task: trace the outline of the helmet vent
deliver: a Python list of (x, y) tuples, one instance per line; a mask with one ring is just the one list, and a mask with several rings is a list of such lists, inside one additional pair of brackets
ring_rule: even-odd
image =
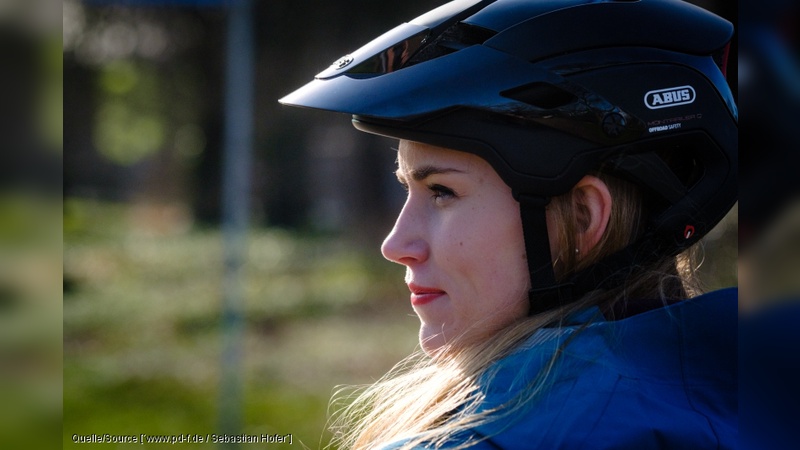
[(575, 95), (552, 84), (543, 82), (538, 82), (512, 89), (501, 93), (502, 96), (542, 109), (556, 109), (576, 101)]
[(421, 48), (412, 58), (407, 65), (408, 66), (427, 61), (455, 52), (474, 45), (479, 45), (495, 35), (497, 32), (484, 28), (459, 22), (448, 28), (429, 43)]
[(661, 158), (684, 187), (688, 189), (698, 182), (704, 173), (704, 169), (702, 164), (692, 153), (693, 148), (679, 147), (676, 148), (658, 149), (653, 152), (660, 158)]
[(664, 201), (668, 204), (675, 204), (685, 197), (704, 175), (705, 170), (702, 164), (692, 153), (696, 150), (691, 146), (683, 146), (679, 144), (667, 142), (649, 143), (650, 150), (642, 153), (623, 153), (605, 162), (602, 169), (647, 188), (649, 193), (657, 196), (650, 199)]

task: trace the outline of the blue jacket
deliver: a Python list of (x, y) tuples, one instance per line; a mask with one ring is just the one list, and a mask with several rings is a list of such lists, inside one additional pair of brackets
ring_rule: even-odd
[(466, 436), (456, 437), (454, 444), (469, 438), (488, 437), (474, 449), (613, 449), (617, 450), (680, 449), (735, 449), (737, 437), (737, 313), (738, 290), (732, 288), (718, 291), (615, 321), (605, 321), (598, 310), (587, 311), (574, 318), (570, 325), (559, 329), (541, 329), (516, 352), (496, 363), (494, 376), (484, 387), (486, 398), (482, 408), (491, 408), (515, 397), (519, 390), (530, 382), (566, 340), (572, 338), (559, 357), (542, 394), (511, 420), (502, 420), (478, 427)]

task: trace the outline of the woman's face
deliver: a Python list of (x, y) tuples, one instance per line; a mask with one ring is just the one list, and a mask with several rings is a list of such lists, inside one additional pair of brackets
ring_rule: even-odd
[(406, 281), (411, 292), (410, 301), (421, 322), (420, 341), (423, 349), (430, 354), (456, 339), (469, 343), (479, 342), (527, 314), (529, 278), (519, 207), (509, 188), (486, 161), (474, 155), (419, 143), (400, 140), (397, 177), (408, 190), (408, 197), (393, 229), (382, 244), (382, 253), (387, 259), (406, 266)]

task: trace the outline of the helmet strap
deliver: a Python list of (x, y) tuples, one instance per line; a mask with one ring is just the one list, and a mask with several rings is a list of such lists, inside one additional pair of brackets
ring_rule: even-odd
[(536, 315), (572, 303), (591, 291), (609, 289), (622, 284), (631, 276), (638, 266), (650, 264), (665, 252), (660, 247), (659, 240), (651, 233), (647, 233), (634, 243), (606, 257), (589, 267), (572, 275), (565, 282), (557, 283), (555, 277), (550, 249), (546, 218), (546, 207), (549, 202), (549, 198), (516, 193), (515, 198), (519, 201), (531, 287), (529, 291), (529, 316)]
[(529, 298), (530, 304), (529, 315), (533, 315), (547, 311), (569, 303), (573, 300), (574, 295), (573, 290), (574, 284), (570, 282), (560, 284), (556, 283), (551, 254), (546, 219), (546, 207), (550, 200), (549, 198), (524, 194), (516, 194), (515, 198), (519, 201), (528, 268), (530, 277), (531, 287), (529, 291)]

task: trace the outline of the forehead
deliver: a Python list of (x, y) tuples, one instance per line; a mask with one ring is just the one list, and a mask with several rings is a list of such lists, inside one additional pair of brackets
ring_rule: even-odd
[(433, 166), (445, 168), (450, 168), (465, 172), (471, 172), (485, 170), (492, 170), (488, 163), (478, 156), (464, 152), (407, 140), (400, 140), (398, 150), (398, 172), (406, 172), (420, 166)]

